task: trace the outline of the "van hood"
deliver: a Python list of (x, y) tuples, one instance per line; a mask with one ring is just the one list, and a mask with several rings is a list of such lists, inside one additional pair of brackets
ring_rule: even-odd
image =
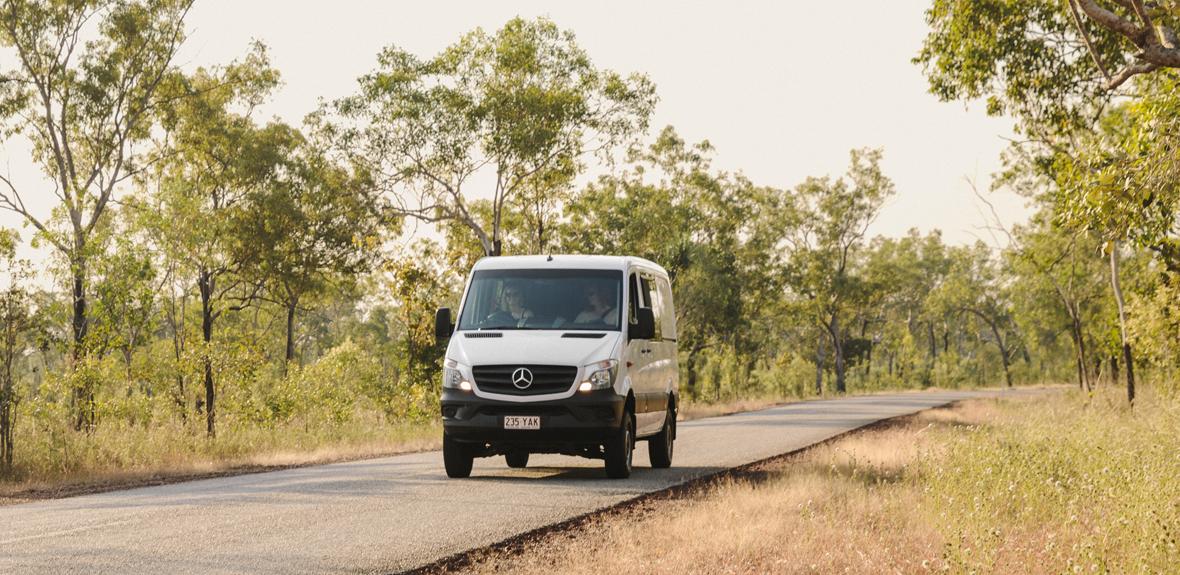
[(613, 357), (614, 348), (621, 336), (620, 332), (606, 332), (601, 338), (577, 337), (563, 337), (564, 334), (582, 334), (603, 332), (591, 332), (552, 330), (504, 330), (501, 337), (468, 337), (473, 334), (486, 334), (490, 332), (456, 332), (448, 346), (447, 357), (469, 366), (519, 364), (565, 365), (579, 367)]

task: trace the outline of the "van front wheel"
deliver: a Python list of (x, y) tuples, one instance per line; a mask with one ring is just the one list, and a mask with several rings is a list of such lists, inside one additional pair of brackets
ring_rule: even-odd
[(635, 423), (634, 418), (629, 411), (624, 413), (622, 425), (604, 445), (604, 453), (606, 474), (609, 478), (620, 479), (629, 477), (632, 470), (632, 456), (635, 440)]
[(451, 478), (465, 478), (470, 476), (472, 470), (474, 457), (469, 446), (463, 444), (452, 439), (444, 432), (443, 443), (443, 450), (444, 464), (447, 476)]
[(660, 433), (650, 438), (648, 445), (650, 463), (653, 468), (667, 468), (671, 466), (674, 446), (676, 419), (676, 411), (670, 407), (668, 411), (664, 425)]

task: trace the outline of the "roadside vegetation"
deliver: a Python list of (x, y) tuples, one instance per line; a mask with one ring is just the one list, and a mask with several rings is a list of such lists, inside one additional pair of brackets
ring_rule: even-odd
[(1180, 562), (1180, 485), (1174, 480), (1180, 473), (1180, 398), (1147, 393), (1132, 412), (1121, 401), (1119, 390), (1107, 388), (1093, 395), (1073, 391), (1030, 400), (973, 400), (868, 428), (775, 462), (768, 463), (674, 499), (655, 500), (602, 516), (572, 530), (550, 533), (507, 551), (485, 552), (457, 571), (475, 573), (603, 573), (642, 569), (654, 573), (1172, 573)]
[[(1027, 139), (1014, 144), (999, 186), (1025, 195), (1037, 214), (1021, 226), (991, 221), (995, 244), (948, 245), (938, 231), (872, 238), (867, 230), (897, 189), (881, 166), (885, 150), (853, 148), (847, 170), (778, 189), (714, 167), (710, 143), (685, 141), (673, 127), (650, 126), (659, 95), (643, 72), (599, 68), (571, 32), (546, 19), (512, 19), (496, 30), (473, 29), (436, 54), (411, 54), (389, 41), (350, 95), (325, 101), (298, 125), (260, 112), (283, 84), (262, 43), (243, 47), (240, 59), (197, 68), (177, 61), (192, 0), (3, 1), (0, 9), (0, 142), (41, 174), (0, 174), (0, 208), (20, 218), (22, 228), (0, 230), (0, 483), (4, 488), (252, 465), (259, 460), (315, 461), (416, 448), (435, 426), (442, 349), (432, 338), (433, 311), (456, 303), (465, 273), (478, 257), (538, 253), (606, 253), (645, 256), (668, 269), (675, 291), (682, 388), (687, 412), (706, 413), (778, 401), (887, 390), (1074, 382), (1083, 392), (1118, 384), (1132, 401), (1136, 375), (1158, 381), (1159, 394), (1172, 390), (1180, 363), (1180, 322), (1175, 129), (1180, 121), (1174, 70), (1161, 63), (1111, 87), (1081, 54), (1094, 49), (1099, 68), (1130, 62), (1135, 53), (1088, 13), (1075, 19), (1063, 4), (1026, 0), (976, 14), (971, 2), (935, 0), (927, 17), (931, 32), (918, 58), (937, 96), (953, 101), (989, 97), (989, 111), (1013, 115)], [(1060, 38), (1075, 49), (1069, 57), (1037, 47)], [(1018, 37), (971, 31), (988, 30), (1025, 29)], [(51, 208), (33, 210), (33, 196), (50, 198)], [(1170, 12), (1154, 15), (1156, 25), (1171, 26)], [(30, 246), (39, 250), (36, 263), (20, 256)], [(433, 225), (439, 240), (414, 233)]]

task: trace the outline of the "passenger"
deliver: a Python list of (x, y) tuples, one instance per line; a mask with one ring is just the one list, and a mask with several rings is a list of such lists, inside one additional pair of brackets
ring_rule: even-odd
[(516, 285), (510, 285), (505, 287), (502, 293), (503, 299), (499, 310), (491, 314), (487, 319), (487, 323), (492, 326), (517, 327), (524, 327), (528, 319), (533, 318), (533, 312), (525, 306), (523, 289)]
[(575, 318), (574, 323), (579, 324), (604, 323), (613, 327), (617, 322), (617, 308), (612, 306), (602, 286), (594, 283), (585, 289), (584, 294), (586, 306), (582, 312)]

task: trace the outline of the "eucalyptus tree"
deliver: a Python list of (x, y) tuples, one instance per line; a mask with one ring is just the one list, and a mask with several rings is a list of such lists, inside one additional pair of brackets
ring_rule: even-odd
[[(858, 299), (864, 295), (866, 286), (857, 269), (858, 257), (865, 246), (867, 228), (877, 217), (886, 199), (894, 193), (894, 185), (880, 169), (881, 150), (852, 150), (850, 169), (842, 178), (809, 178), (793, 190), (790, 220), (783, 242), (787, 252), (786, 283), (816, 324), (822, 329), (833, 349), (837, 393), (845, 393), (845, 356), (846, 322)], [(817, 360), (817, 374), (823, 369)]]
[(1180, 272), (1180, 243), (1176, 240), (1175, 214), (1180, 205), (1170, 168), (1178, 165), (1174, 142), (1176, 69), (1180, 67), (1180, 46), (1175, 31), (1180, 15), (1175, 3), (1132, 0), (1021, 0), (1016, 2), (935, 0), (926, 17), (931, 30), (916, 61), (924, 65), (933, 92), (945, 100), (987, 97), (989, 112), (1014, 114), (1028, 139), (1011, 148), (1006, 183), (1030, 181), (1054, 197), (1057, 221), (1074, 229), (1097, 232), (1106, 243), (1112, 292), (1118, 308), (1129, 399), (1134, 397), (1133, 363), (1119, 278), (1119, 245), (1127, 241), (1152, 249), (1174, 273)]
[(317, 299), (333, 290), (342, 291), (354, 284), (358, 276), (371, 270), (376, 262), (384, 234), (397, 232), (396, 221), (391, 225), (379, 217), (367, 178), (335, 163), (309, 143), (303, 142), (285, 162), (285, 169), (270, 185), (262, 187), (251, 207), (245, 214), (245, 232), (258, 251), (251, 274), (264, 284), (268, 298), (282, 305), (286, 313), (285, 363), (295, 359), (296, 313), (302, 309), (309, 309)]
[[(134, 145), (148, 138), (155, 113), (166, 98), (159, 89), (174, 69), (174, 56), (185, 37), (184, 19), (193, 0), (87, 0), (72, 2), (25, 0), (5, 0), (0, 7), (0, 43), (13, 67), (0, 70), (0, 136), (6, 141), (18, 136), (32, 142), (32, 159), (48, 179), (58, 206), (47, 217), (31, 212), (25, 201), (44, 187), (44, 182), (20, 182), (7, 175), (0, 177), (0, 206), (18, 214), (39, 233), (41, 238), (69, 262), (71, 279), (73, 359), (77, 360), (84, 352), (88, 326), (89, 262), (95, 253), (90, 240), (105, 217), (116, 189), (151, 163), (152, 159), (136, 155)], [(93, 391), (75, 390), (78, 428), (91, 423), (85, 414), (92, 413)]]
[[(379, 53), (377, 69), (359, 79), (359, 94), (333, 102), (311, 118), (353, 162), (366, 167), (389, 199), (393, 212), (428, 222), (457, 221), (470, 230), (488, 256), (501, 253), (504, 212), (530, 185), (577, 168), (588, 153), (606, 154), (645, 129), (656, 99), (652, 83), (643, 75), (628, 76), (595, 67), (572, 33), (561, 30), (549, 19), (526, 20), (515, 17), (493, 35), (477, 28), (433, 57), (424, 59), (392, 45)], [(482, 222), (471, 210), (471, 188), (483, 178), (492, 183), (474, 193), (490, 198), (490, 222)]]
[(776, 241), (769, 238), (772, 223), (778, 223), (769, 208), (778, 196), (753, 185), (744, 178), (715, 171), (711, 165), (712, 148), (706, 141), (690, 146), (670, 127), (666, 127), (648, 148), (635, 150), (624, 169), (603, 176), (576, 194), (566, 208), (560, 232), (563, 249), (576, 253), (630, 253), (662, 263), (676, 285), (678, 340), (686, 356), (687, 394), (698, 394), (697, 381), (700, 355), (710, 348), (727, 348), (749, 359), (756, 356), (749, 352), (756, 342), (752, 335), (753, 307), (761, 305), (776, 290), (766, 285), (773, 277)]
[(15, 411), (19, 398), (15, 388), (17, 362), (25, 350), (29, 330), (33, 322), (32, 306), (33, 300), (29, 287), (33, 275), (30, 262), (16, 258), (16, 246), (19, 238), (13, 230), (0, 229), (0, 271), (3, 275), (4, 286), (0, 291), (0, 477), (13, 470), (15, 445), (14, 434), (16, 415)]
[[(1014, 303), (1020, 315), (1036, 329), (1066, 330), (1074, 347), (1075, 365), (1079, 387), (1088, 391), (1094, 386), (1090, 365), (1093, 360), (1095, 333), (1109, 333), (1106, 312), (1102, 303), (1107, 296), (1100, 243), (1091, 235), (1052, 225), (1052, 214), (1042, 211), (1035, 215), (1030, 224), (1013, 229), (1013, 245), (1007, 249), (1008, 268), (1014, 277), (1014, 291), (1020, 292)], [(1055, 299), (1057, 306), (1047, 304)]]
[(174, 104), (161, 112), (164, 140), (158, 144), (170, 153), (156, 165), (140, 207), (146, 225), (169, 258), (176, 260), (198, 290), (200, 302), (206, 426), (208, 435), (215, 436), (216, 398), (212, 351), (215, 321), (228, 311), (239, 311), (254, 302), (263, 287), (254, 272), (262, 253), (248, 223), (255, 220), (252, 210), (258, 209), (259, 197), (279, 182), (302, 139), (296, 130), (279, 122), (258, 126), (251, 115), (277, 83), (277, 72), (270, 68), (263, 48), (258, 46), (245, 60), (214, 70), (199, 69), (191, 75), (174, 77), (167, 88)]
[(132, 358), (135, 351), (146, 344), (151, 336), (158, 309), (157, 293), (161, 286), (151, 250), (125, 228), (110, 231), (118, 236), (107, 241), (106, 249), (93, 260), (94, 305), (92, 309), (91, 347), (93, 353), (101, 357), (111, 350), (117, 350), (122, 356), (129, 387), (132, 379)]
[(1173, 2), (1148, 3), (1138, 0), (934, 0), (925, 15), (930, 30), (915, 61), (924, 67), (933, 93), (946, 100), (972, 100), (985, 97), (989, 113), (1014, 115), (1029, 135), (1042, 138), (1090, 125), (1112, 99), (1125, 92), (1130, 78), (1164, 68), (1180, 68), (1180, 50), (1174, 40), (1178, 16)]
[(1010, 388), (1013, 384), (1011, 363), (1018, 349), (1019, 339), (1013, 320), (1011, 302), (1008, 298), (1009, 289), (995, 253), (991, 248), (981, 242), (977, 242), (973, 245), (951, 248), (947, 253), (949, 264), (945, 279), (928, 294), (927, 305), (931, 313), (938, 313), (953, 317), (971, 316), (982, 322), (992, 334), (992, 341), (998, 350), (1006, 384)]
[(1120, 257), (1124, 245), (1148, 249), (1160, 260), (1173, 278), (1180, 277), (1180, 198), (1180, 149), (1176, 142), (1180, 121), (1180, 101), (1175, 92), (1177, 81), (1175, 74), (1166, 74), (1140, 83), (1142, 97), (1116, 105), (1102, 120), (1095, 132), (1083, 135), (1071, 153), (1058, 155), (1054, 165), (1056, 176), (1055, 203), (1063, 223), (1088, 230), (1104, 242), (1109, 261), (1109, 277), (1119, 316), (1119, 331), (1126, 376), (1128, 400), (1133, 402), (1135, 393), (1133, 353), (1127, 329), (1126, 302), (1120, 282)]

